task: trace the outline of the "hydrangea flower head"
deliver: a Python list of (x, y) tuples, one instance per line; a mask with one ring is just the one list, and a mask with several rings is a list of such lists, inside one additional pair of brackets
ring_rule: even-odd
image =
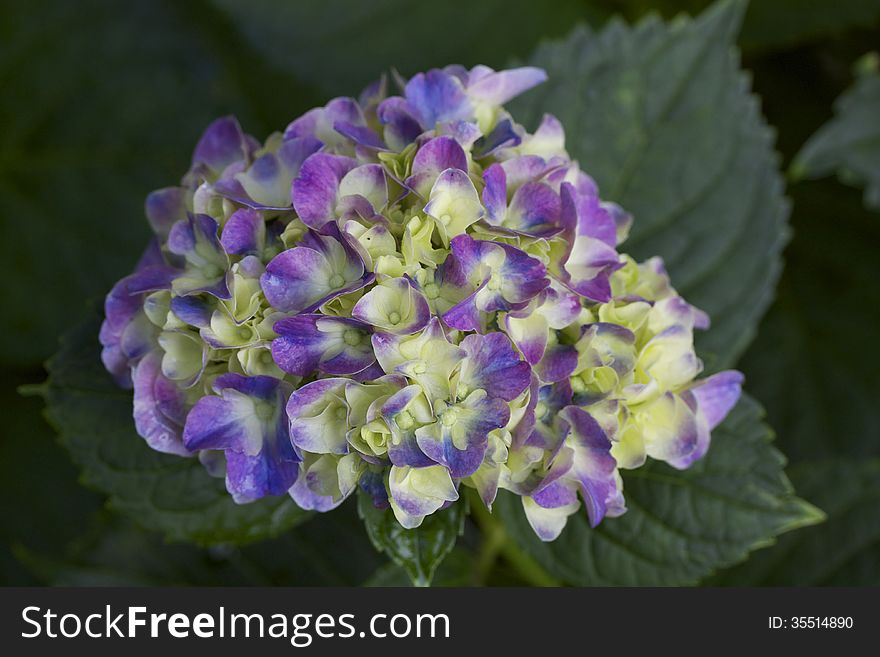
[(684, 469), (706, 454), (712, 432), (738, 400), (743, 376), (731, 370), (698, 380), (702, 365), (693, 348), (693, 331), (708, 327), (708, 317), (677, 295), (659, 257), (639, 263), (619, 250), (632, 221), (624, 209), (601, 199), (596, 183), (567, 155), (562, 124), (548, 114), (531, 134), (502, 107), (505, 102), (545, 80), (544, 71), (529, 67), (503, 71), (453, 66), (415, 75), (390, 96), (384, 79), (356, 98), (338, 98), (301, 116), (260, 144), (230, 116), (213, 122), (200, 139), (182, 184), (149, 194), (145, 212), (156, 237), (135, 270), (109, 292), (101, 337), (104, 364), (122, 386), (133, 386), (135, 427), (152, 449), (201, 460), (212, 474), (223, 476), (233, 500), (245, 504), (270, 495), (289, 495), (302, 508), (328, 512), (360, 487), (408, 529), (459, 499), (463, 487), (473, 488), (490, 508), (500, 488), (520, 496), (527, 517), (540, 539), (553, 540), (580, 509), (592, 525), (626, 510), (620, 470), (638, 468), (650, 457)]

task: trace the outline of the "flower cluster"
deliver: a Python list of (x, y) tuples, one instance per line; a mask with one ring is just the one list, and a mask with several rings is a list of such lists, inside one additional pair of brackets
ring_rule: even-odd
[(582, 503), (592, 524), (626, 511), (619, 468), (639, 468), (649, 456), (683, 469), (705, 454), (713, 430), (739, 398), (742, 376), (731, 370), (697, 381), (702, 366), (693, 349), (693, 330), (707, 328), (708, 318), (674, 292), (659, 257), (640, 263), (617, 251), (632, 222), (626, 211), (600, 199), (596, 185), (565, 152), (563, 126), (549, 114), (530, 135), (501, 105), (545, 79), (544, 71), (529, 67), (503, 71), (452, 66), (398, 81), (401, 95), (388, 95), (385, 79), (369, 87), (358, 99), (340, 98), (308, 112), (260, 144), (229, 117), (213, 122), (201, 137), (182, 185), (152, 192), (145, 210), (156, 237), (134, 272), (108, 294), (101, 336), (104, 363), (120, 384), (134, 387), (134, 420), (139, 434), (157, 451), (198, 458), (212, 475), (223, 476), (236, 503), (288, 493), (301, 508), (325, 511), (334, 508), (359, 487), (410, 529), (459, 498), (461, 486), (473, 487), (488, 507), (501, 487), (520, 496), (530, 524), (543, 540), (553, 540)]

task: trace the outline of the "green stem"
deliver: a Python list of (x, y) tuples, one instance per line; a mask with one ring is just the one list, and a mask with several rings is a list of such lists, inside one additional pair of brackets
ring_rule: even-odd
[(473, 576), (473, 583), (482, 586), (486, 585), (487, 581), (496, 562), (501, 553), (506, 536), (503, 530), (498, 524), (486, 526), (480, 525), (483, 536), (481, 547), (475, 565)]
[(494, 517), (485, 506), (475, 490), (468, 489), (471, 517), (481, 530), (484, 539), (475, 567), (474, 578), (476, 583), (485, 584), (499, 556), (503, 557), (506, 562), (519, 574), (522, 579), (532, 585), (545, 587), (560, 586), (560, 583), (544, 570), (542, 566), (529, 555), (521, 550), (510, 537), (501, 521)]

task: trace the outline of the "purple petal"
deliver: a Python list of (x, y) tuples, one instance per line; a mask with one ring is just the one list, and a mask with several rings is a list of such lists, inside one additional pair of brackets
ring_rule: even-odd
[(604, 202), (601, 207), (611, 216), (615, 226), (616, 243), (619, 244), (625, 240), (629, 233), (633, 222), (633, 216), (618, 205), (610, 202)]
[(527, 363), (534, 365), (542, 359), (548, 343), (549, 335), (549, 329), (546, 319), (539, 312), (530, 312), (524, 317), (518, 317), (513, 313), (506, 314), (503, 319), (503, 327), (505, 331), (522, 354)]
[[(578, 509), (579, 505), (575, 494), (575, 498), (570, 504), (551, 508), (546, 508), (529, 496), (521, 497), (523, 506), (528, 522), (539, 538), (543, 541), (553, 541), (557, 539), (567, 523), (567, 518)], [(558, 498), (551, 491), (547, 493), (548, 503), (554, 503)]]
[(205, 166), (215, 175), (219, 175), (226, 167), (235, 162), (247, 158), (247, 143), (243, 132), (237, 120), (230, 115), (216, 120), (210, 124), (201, 137), (195, 149), (192, 160), (193, 168), (201, 165)]
[(336, 318), (319, 315), (300, 315), (275, 322), (274, 331), (280, 335), (272, 343), (272, 355), (277, 365), (285, 372), (299, 376), (309, 376), (317, 370), (334, 375), (347, 375), (362, 371), (375, 362), (368, 330), (363, 324), (344, 318)]
[(541, 262), (515, 247), (506, 244), (474, 239), (467, 235), (459, 235), (451, 240), (452, 257), (470, 281), (477, 284), (486, 284), (484, 289), (477, 294), (476, 301), (479, 309), (488, 312), (499, 310), (520, 309), (547, 287), (550, 282), (546, 275), (546, 269)]
[(545, 486), (542, 486), (540, 490), (532, 494), (531, 497), (540, 507), (547, 509), (553, 509), (574, 504), (577, 500), (577, 492), (571, 488), (567, 483), (557, 480)]
[(156, 236), (149, 240), (136, 265), (135, 271), (139, 271), (148, 267), (166, 265), (168, 264), (162, 250), (160, 239)]
[(130, 288), (138, 278), (138, 274), (133, 274), (118, 281), (107, 295), (104, 306), (105, 318), (100, 331), (100, 341), (105, 346), (116, 345), (123, 330), (143, 306), (143, 296), (131, 293)]
[(573, 373), (577, 366), (578, 354), (574, 346), (558, 344), (546, 349), (540, 363), (535, 365), (534, 371), (543, 383), (555, 383), (568, 378)]
[(163, 239), (167, 238), (172, 225), (178, 221), (185, 219), (187, 210), (186, 205), (187, 190), (182, 187), (168, 187), (151, 192), (147, 197), (145, 203), (145, 212), (149, 223), (155, 234)]
[[(609, 271), (601, 271), (593, 276), (584, 280), (578, 280), (572, 277), (568, 283), (572, 289), (580, 295), (590, 300), (600, 302), (606, 302), (611, 300), (612, 294), (609, 275)], [(603, 262), (608, 263), (602, 267), (614, 267), (609, 260), (603, 257)]]
[(175, 275), (180, 272), (170, 267), (163, 265), (157, 266), (149, 266), (136, 272), (132, 275), (119, 282), (123, 284), (123, 290), (129, 295), (137, 295), (164, 289), (169, 289)]
[[(557, 118), (550, 114), (545, 113), (540, 124), (533, 134), (527, 138), (523, 149), (527, 152), (553, 158), (561, 157), (567, 161), (567, 155), (565, 151), (565, 136), (563, 127)], [(553, 177), (554, 186), (558, 189), (558, 185), (566, 176), (558, 171)]]
[(351, 375), (352, 380), (359, 382), (369, 382), (386, 375), (383, 369), (377, 362), (372, 364), (365, 369)]
[(548, 170), (548, 164), (542, 157), (535, 155), (524, 155), (500, 162), (506, 175), (508, 189), (515, 190), (525, 183), (531, 181), (536, 180), (546, 174)]
[(130, 363), (135, 362), (156, 345), (157, 327), (142, 313), (138, 313), (133, 320), (127, 324), (120, 337), (119, 346), (122, 352)]
[(229, 372), (218, 378), (213, 385), (218, 395), (209, 395), (201, 398), (187, 416), (183, 442), (191, 449), (224, 449), (227, 463), (226, 476), (227, 488), (237, 503), (244, 503), (269, 495), (285, 494), (297, 478), (299, 458), (291, 443), (284, 403), (292, 387), (278, 379), (266, 376), (248, 377)]
[[(357, 167), (348, 172), (341, 181), (338, 190), (338, 195), (349, 204), (353, 205), (357, 213), (364, 219), (372, 220), (376, 213), (384, 209), (388, 201), (388, 182), (384, 167), (379, 164), (365, 164)], [(357, 207), (363, 204), (363, 209)], [(345, 212), (343, 207), (343, 217)]]
[(462, 148), (454, 138), (446, 136), (440, 136), (426, 142), (417, 152), (412, 162), (412, 175), (407, 179), (406, 184), (424, 198), (427, 198), (435, 181), (440, 174), (447, 169), (458, 169), (467, 172), (468, 168), (467, 156)]
[(322, 512), (330, 511), (338, 506), (355, 490), (357, 483), (355, 478), (344, 481), (340, 478), (339, 468), (344, 467), (342, 463), (334, 457), (329, 455), (321, 455), (307, 458), (300, 466), (300, 475), (293, 487), (289, 491), (292, 498), (300, 508)]
[(334, 129), (342, 135), (359, 145), (381, 150), (386, 148), (385, 144), (381, 138), (369, 127), (355, 125), (349, 122), (341, 121), (334, 122)]
[(744, 380), (743, 374), (734, 370), (728, 370), (716, 374), (698, 382), (687, 391), (696, 399), (698, 412), (704, 417), (710, 431), (721, 423), (740, 398), (742, 385)]
[(360, 488), (370, 497), (374, 507), (380, 509), (387, 509), (389, 505), (388, 498), (388, 492), (385, 485), (382, 473), (369, 470), (366, 470), (362, 475), (359, 482)]
[(426, 467), (436, 463), (421, 451), (416, 436), (416, 426), (401, 428), (397, 422), (397, 415), (402, 412), (413, 399), (424, 393), (420, 385), (409, 385), (390, 396), (381, 409), (381, 414), (388, 427), (392, 429), (394, 440), (389, 444), (388, 451), (389, 460), (396, 466)]
[(196, 238), (193, 215), (188, 215), (187, 219), (182, 219), (172, 226), (168, 239), (168, 249), (176, 255), (180, 255), (184, 256), (191, 252), (196, 246)]
[(438, 135), (446, 135), (454, 138), (465, 150), (470, 150), (483, 134), (475, 123), (468, 121), (453, 121), (440, 124), (434, 132)]
[(301, 137), (311, 137), (316, 138), (331, 148), (343, 143), (344, 139), (333, 127), (338, 123), (347, 123), (358, 126), (365, 125), (365, 119), (358, 103), (352, 98), (341, 97), (333, 99), (324, 107), (311, 110), (289, 124), (284, 133), (284, 140)]
[(465, 278), (477, 283), (481, 283), (486, 279), (480, 276), (484, 257), (496, 247), (500, 248), (500, 244), (474, 239), (467, 235), (459, 235), (450, 241), (451, 256)]
[(569, 440), (574, 450), (574, 458), (571, 475), (578, 481), (581, 494), (585, 504), (591, 526), (595, 527), (605, 517), (608, 507), (608, 502), (617, 496), (616, 462), (610, 453), (611, 443), (599, 424), (589, 413), (575, 406), (569, 406), (561, 411), (561, 416), (569, 423), (571, 431)]
[(504, 218), (507, 206), (507, 190), (506, 175), (503, 167), (498, 163), (494, 163), (483, 172), (484, 188), (482, 195), (483, 204), (486, 208), (488, 222), (493, 225), (500, 225)]
[(347, 244), (334, 237), (308, 233), (299, 246), (281, 253), (270, 261), (261, 277), (261, 286), (267, 300), (274, 308), (283, 312), (309, 312), (332, 298), (359, 289), (372, 281), (372, 274), (365, 275), (363, 261)]
[(558, 330), (568, 327), (579, 317), (582, 307), (579, 297), (553, 279), (550, 286), (545, 291), (544, 302), (540, 308), (540, 312), (546, 319), (551, 328)]
[(616, 230), (613, 219), (604, 211), (593, 211), (598, 205), (582, 195), (579, 196), (570, 183), (563, 183), (561, 190), (561, 222), (567, 227), (569, 250), (563, 259), (564, 281), (572, 290), (585, 297), (594, 301), (605, 302), (611, 300), (610, 274), (621, 267), (622, 263), (616, 251)]
[(525, 444), (538, 447), (549, 452), (551, 456), (555, 456), (560, 450), (568, 431), (568, 423), (558, 416), (561, 409), (571, 404), (572, 400), (572, 392), (570, 384), (566, 378), (556, 383), (549, 385), (542, 385), (532, 392), (534, 403), (534, 421), (531, 432), (525, 435)]
[(257, 212), (251, 209), (239, 209), (229, 218), (223, 228), (221, 239), (221, 243), (226, 252), (232, 255), (260, 254), (265, 239), (265, 222)]
[(124, 387), (129, 387), (131, 383), (129, 368), (130, 362), (122, 343), (125, 332), (128, 327), (142, 311), (144, 294), (151, 291), (169, 288), (177, 270), (162, 265), (147, 267), (118, 281), (107, 295), (104, 306), (105, 317), (99, 333), (99, 339), (102, 346), (102, 362), (118, 383)]
[(517, 189), (512, 199), (503, 225), (508, 228), (532, 235), (543, 235), (561, 229), (560, 221), (561, 204), (559, 195), (547, 184), (538, 182), (527, 182)]
[(642, 405), (639, 410), (647, 455), (658, 460), (662, 460), (679, 469), (685, 469), (704, 454), (709, 445), (709, 426), (697, 416), (688, 401), (689, 391), (682, 396), (667, 392), (647, 404)]
[(398, 443), (389, 446), (388, 451), (388, 457), (392, 464), (401, 467), (407, 466), (416, 467), (427, 467), (436, 463), (422, 451), (418, 444), (414, 432), (406, 434)]
[(442, 68), (443, 72), (456, 78), (465, 86), (470, 82), (475, 81), (479, 78), (481, 74), (487, 74), (493, 72), (491, 68), (481, 65), (477, 65), (470, 71), (464, 66), (457, 64), (451, 64)]
[(384, 126), (384, 133), (385, 141), (392, 150), (400, 151), (415, 140), (423, 131), (418, 119), (414, 115), (405, 99), (396, 96), (385, 99), (378, 107), (377, 114), (380, 121)]
[(227, 400), (219, 396), (207, 395), (199, 400), (188, 415), (184, 437), (185, 444), (190, 450), (211, 449), (225, 450), (234, 448), (243, 449), (249, 434), (246, 424), (248, 407), (241, 413)]
[(226, 486), (234, 501), (239, 504), (250, 502), (269, 496), (278, 496), (286, 494), (296, 481), (299, 473), (299, 458), (292, 449), (285, 448), (285, 436), (279, 433), (279, 436), (269, 436), (273, 441), (253, 457), (230, 449), (226, 453)]
[(566, 216), (565, 223), (570, 225), (573, 219), (576, 236), (584, 235), (600, 240), (612, 248), (617, 245), (617, 227), (614, 217), (602, 203), (596, 193), (580, 193), (569, 181), (561, 184), (560, 193), (563, 206), (562, 211)]
[(476, 304), (476, 294), (485, 286), (485, 282), (479, 289), (453, 306), (442, 315), (442, 319), (449, 327), (464, 331), (481, 331), (483, 326), (481, 314)]
[[(208, 258), (212, 264), (225, 265), (225, 255), (218, 234), (219, 226), (213, 218), (204, 214), (188, 214), (187, 219), (176, 222), (169, 232), (168, 247), (172, 253), (186, 257), (196, 256), (201, 260)], [(196, 248), (202, 246), (197, 254)]]
[(472, 110), (466, 93), (460, 80), (444, 71), (434, 69), (424, 73), (418, 73), (406, 83), (405, 95), (408, 104), (424, 129), (432, 129), (440, 122), (468, 119)]
[(338, 187), (344, 175), (356, 166), (356, 161), (351, 158), (319, 152), (312, 155), (305, 161), (297, 177), (293, 182), (292, 198), (294, 207), (299, 217), (306, 225), (317, 229), (334, 219)]
[(232, 389), (254, 398), (262, 400), (272, 400), (277, 395), (289, 392), (288, 385), (273, 377), (265, 376), (258, 376), (250, 377), (234, 373), (228, 373), (216, 378), (214, 385), (215, 390)]
[(312, 137), (298, 137), (284, 140), (277, 153), (278, 158), (284, 167), (295, 176), (299, 171), (306, 160), (313, 154), (320, 150), (322, 145), (320, 141)]
[(433, 425), (416, 430), (417, 442), (422, 451), (434, 461), (447, 467), (453, 478), (463, 478), (472, 474), (481, 466), (488, 444), (488, 432), (506, 426), (510, 416), (509, 404), (501, 399), (484, 396), (475, 399), (469, 398), (462, 403), (448, 408), (442, 413), (439, 421)]
[(490, 133), (476, 142), (474, 146), (473, 158), (478, 159), (485, 158), (501, 148), (508, 148), (517, 146), (521, 142), (521, 138), (510, 119), (504, 119), (497, 124)]
[(161, 368), (161, 352), (155, 350), (143, 358), (133, 372), (134, 394), (133, 414), (136, 430), (151, 448), (161, 452), (184, 456), (192, 454), (184, 445), (182, 437), (185, 412), (185, 394), (176, 384), (162, 375)]
[(528, 364), (519, 358), (507, 336), (496, 331), (487, 335), (469, 335), (459, 345), (468, 353), (460, 368), (459, 386), (464, 386), (468, 392), (477, 389), (485, 390), (490, 397), (497, 397), (509, 402), (516, 398), (528, 387), (531, 376), (531, 369)]
[(347, 419), (348, 406), (345, 400), (345, 389), (351, 380), (343, 378), (318, 379), (292, 392), (287, 404), (287, 413), (290, 423), (290, 436), (292, 443), (300, 449), (315, 453), (327, 453), (342, 454), (348, 451), (346, 432), (350, 429)]
[(259, 208), (289, 208), (292, 202), (291, 188), (293, 180), (297, 177), (305, 161), (321, 147), (321, 142), (311, 137), (302, 137), (284, 141), (276, 153), (268, 153), (258, 158), (248, 170), (237, 177), (253, 201), (247, 205)]
[(261, 276), (261, 286), (267, 299), (272, 307), (283, 312), (301, 312), (323, 297), (326, 291), (325, 282), (315, 278), (325, 273), (326, 261), (322, 254), (317, 251), (303, 247), (297, 247), (277, 255), (267, 266), (266, 272)]
[(513, 69), (484, 74), (475, 82), (468, 85), (467, 91), (468, 95), (480, 101), (496, 105), (502, 105), (518, 95), (547, 80), (547, 75), (544, 70), (534, 67), (522, 67)]

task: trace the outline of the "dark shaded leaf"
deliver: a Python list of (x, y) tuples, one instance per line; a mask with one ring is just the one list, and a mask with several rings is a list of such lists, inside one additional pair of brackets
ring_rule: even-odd
[(865, 204), (874, 209), (880, 209), (880, 118), (880, 55), (872, 53), (863, 58), (857, 66), (858, 78), (853, 86), (835, 102), (835, 116), (811, 137), (796, 157), (791, 168), (793, 178), (816, 178), (836, 172), (844, 183), (865, 187)]
[(792, 487), (783, 471), (784, 457), (771, 445), (772, 433), (761, 421), (762, 410), (752, 399), (744, 398), (713, 434), (713, 443), (706, 458), (687, 471), (677, 471), (657, 461), (623, 475), (628, 512), (620, 518), (606, 519), (595, 529), (591, 529), (583, 512), (575, 514), (560, 537), (553, 543), (542, 543), (529, 527), (518, 500), (509, 494), (500, 497), (496, 508), (513, 540), (552, 575), (568, 583), (578, 585), (674, 586), (694, 584), (717, 569), (744, 560), (750, 551), (771, 544), (778, 534), (821, 521), (822, 512), (795, 496)]
[(795, 185), (793, 191), (797, 237), (787, 251), (788, 266), (779, 286), (777, 301), (763, 322), (758, 337), (740, 363), (753, 394), (767, 407), (770, 423), (777, 430), (779, 446), (792, 462), (843, 457), (864, 458), (880, 456), (880, 417), (877, 412), (877, 401), (880, 397), (880, 354), (873, 348), (877, 334), (877, 309), (880, 305), (876, 260), (880, 236), (880, 226), (875, 215), (863, 208), (856, 190), (845, 188), (833, 179)]
[(15, 552), (25, 547), (49, 555), (59, 555), (63, 546), (80, 534), (92, 515), (101, 509), (104, 502), (104, 497), (82, 487), (77, 480), (78, 472), (64, 449), (57, 442), (57, 436), (42, 416), (43, 402), (37, 395), (22, 397), (15, 386), (45, 375), (41, 370), (30, 372), (3, 372), (0, 387), (0, 414), (3, 418), (3, 435), (0, 441), (0, 480), (2, 487), (0, 498), (0, 581), (8, 585), (33, 584), (33, 578), (16, 559)]
[(575, 0), (554, 0), (548, 4), (519, 0), (484, 0), (480, 2), (449, 0), (440, 5), (402, 0), (376, 0), (369, 2), (354, 0), (309, 0), (294, 2), (279, 0), (212, 0), (213, 4), (227, 13), (252, 45), (276, 66), (319, 88), (329, 95), (357, 96), (362, 87), (394, 67), (407, 76), (423, 70), (450, 64), (504, 66), (510, 56), (526, 56), (541, 38), (562, 36), (579, 20), (599, 20), (608, 14), (606, 9)]
[(19, 555), (44, 584), (59, 586), (315, 586), (319, 585), (342, 586), (359, 585), (376, 571), (385, 560), (370, 545), (352, 501), (339, 508), (332, 515), (319, 515), (308, 523), (279, 537), (243, 547), (227, 545), (208, 548), (163, 542), (161, 535), (143, 530), (124, 517), (117, 514), (95, 518), (79, 539), (70, 544), (63, 555), (47, 555), (41, 551), (18, 549)]
[(188, 167), (190, 154), (202, 130), (214, 117), (236, 112), (245, 128), (262, 138), (314, 102), (308, 91), (264, 66), (210, 7), (200, 2), (175, 3), (168, 0), (126, 2), (29, 0), (4, 3), (0, 32), (0, 126), (0, 238), (7, 247), (5, 265), (12, 274), (0, 280), (0, 292), (10, 313), (4, 317), (5, 338), (0, 346), (0, 361), (37, 364), (51, 354), (59, 335), (80, 316), (84, 299), (107, 293), (114, 281), (129, 273), (147, 241), (148, 229), (143, 213), (144, 198), (151, 189), (176, 184)]
[[(461, 546), (456, 546), (439, 565), (431, 581), (431, 587), (457, 587), (468, 586), (472, 584), (475, 555)], [(365, 586), (378, 587), (389, 587), (412, 586), (412, 580), (405, 569), (396, 563), (390, 562), (376, 571), (364, 584)]]
[(780, 538), (778, 544), (756, 553), (742, 565), (722, 573), (708, 582), (714, 585), (749, 586), (837, 586), (880, 585), (880, 514), (876, 511), (880, 505), (880, 460), (872, 459), (867, 461), (841, 460), (805, 463), (790, 469), (791, 477), (799, 492), (822, 507), (828, 515), (827, 522)]
[(132, 395), (116, 386), (101, 364), (97, 339), (99, 319), (95, 315), (66, 334), (59, 351), (48, 364), (49, 376), (45, 392), (48, 416), (59, 432), (62, 441), (83, 471), (83, 482), (108, 494), (113, 507), (131, 515), (144, 527), (162, 532), (171, 540), (187, 540), (202, 544), (244, 543), (277, 535), (301, 522), (311, 515), (297, 508), (288, 497), (268, 498), (248, 505), (236, 505), (226, 491), (223, 480), (210, 477), (197, 459), (176, 457), (155, 452), (135, 433), (132, 417)]
[(436, 569), (453, 548), (463, 530), (465, 515), (465, 502), (459, 502), (426, 517), (420, 527), (407, 530), (400, 525), (390, 509), (376, 509), (368, 495), (358, 493), (358, 509), (368, 534), (376, 549), (387, 554), (392, 561), (404, 569), (415, 586), (429, 586)]
[[(880, 21), (880, 0), (802, 0), (751, 0), (747, 10), (739, 43), (744, 49), (753, 50), (776, 49), (790, 47), (812, 40), (838, 34), (847, 30), (875, 25)], [(697, 13), (711, 5), (714, 0), (600, 0), (601, 5), (624, 12), (628, 18), (637, 18), (649, 11), (660, 11), (664, 16), (671, 17), (680, 12)]]

